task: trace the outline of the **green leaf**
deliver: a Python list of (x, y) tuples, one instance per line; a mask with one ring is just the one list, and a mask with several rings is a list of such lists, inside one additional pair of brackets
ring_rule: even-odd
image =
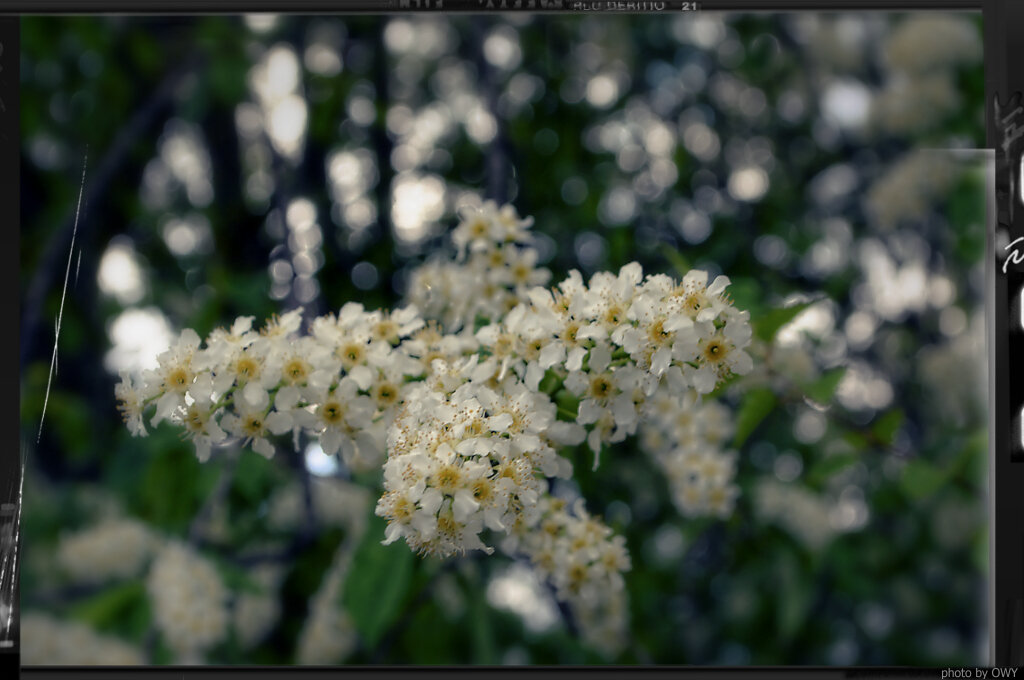
[(861, 456), (854, 453), (832, 455), (819, 461), (808, 472), (808, 482), (815, 485), (820, 484), (826, 481), (837, 473), (861, 460)]
[(822, 404), (828, 404), (832, 399), (847, 370), (845, 366), (841, 366), (830, 370), (826, 372), (818, 379), (808, 385), (805, 389), (805, 395), (813, 401)]
[(736, 433), (733, 442), (733, 447), (739, 448), (755, 429), (774, 408), (777, 400), (773, 392), (768, 389), (762, 388), (749, 391), (744, 398), (737, 415)]
[(800, 313), (818, 300), (813, 300), (794, 305), (790, 307), (772, 309), (764, 313), (752, 324), (755, 336), (765, 342), (771, 342), (781, 327), (791, 321)]
[(148, 602), (145, 586), (139, 579), (114, 585), (89, 598), (74, 605), (70, 610), (71, 617), (101, 630), (120, 629), (122, 623), (128, 620), (136, 620), (140, 618), (148, 618)]
[(842, 439), (856, 449), (863, 449), (869, 447), (871, 444), (867, 437), (858, 432), (857, 432), (851, 430), (846, 432), (842, 435)]
[(907, 464), (903, 472), (900, 482), (904, 491), (915, 500), (924, 500), (939, 490), (947, 481), (947, 472), (940, 469), (928, 462), (920, 459), (916, 459)]
[(905, 415), (902, 409), (897, 408), (889, 411), (879, 418), (872, 427), (872, 433), (880, 440), (889, 446), (892, 443), (897, 432), (905, 419)]
[(373, 516), (367, 527), (367, 531), (353, 556), (351, 569), (342, 591), (341, 602), (368, 648), (375, 648), (383, 633), (403, 615), (402, 607), (410, 583), (415, 557), (404, 540), (386, 546), (381, 544), (387, 522), (383, 519)]

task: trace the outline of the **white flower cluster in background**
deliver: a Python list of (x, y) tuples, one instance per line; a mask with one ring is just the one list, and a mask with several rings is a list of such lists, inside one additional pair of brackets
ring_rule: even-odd
[[(340, 479), (311, 477), (310, 481), (313, 511), (317, 521), (326, 526), (344, 528), (353, 533), (362, 533), (367, 519), (365, 510), (370, 504), (370, 492), (365, 488)], [(304, 521), (304, 491), (300, 482), (294, 481), (285, 486), (271, 498), (268, 514), (269, 525), (277, 530), (290, 531), (299, 528)]]
[(101, 634), (81, 622), (63, 621), (42, 613), (29, 611), (22, 614), (20, 621), (21, 646), (20, 651), (22, 663), (27, 666), (48, 665), (118, 666), (122, 665), (135, 666), (144, 665), (147, 659), (140, 648), (116, 637)]
[(768, 343), (758, 340), (753, 343), (749, 351), (755, 362), (755, 369), (738, 382), (737, 387), (747, 390), (757, 388), (767, 388), (780, 395), (803, 395), (803, 388), (821, 376), (821, 370), (814, 358), (814, 347), (801, 336), (791, 343), (782, 343), (781, 338), (782, 330), (772, 343)]
[(304, 665), (325, 665), (342, 663), (356, 647), (356, 632), (350, 618), (340, 604), (340, 599), (351, 557), (351, 552), (347, 540), (336, 553), (331, 565), (324, 576), (319, 589), (309, 601), (310, 613), (298, 638), (297, 662)]
[(785, 483), (770, 479), (765, 479), (758, 482), (753, 495), (753, 499), (757, 514), (763, 521), (776, 524), (812, 550), (819, 550), (839, 532), (830, 520), (833, 506), (828, 500), (800, 486)]
[(279, 619), (281, 611), (279, 589), (284, 576), (283, 568), (277, 565), (261, 565), (251, 570), (249, 576), (260, 589), (260, 592), (239, 592), (235, 597), (232, 610), (233, 625), (239, 644), (244, 648), (251, 648), (260, 642), (267, 636)]
[(917, 367), (921, 383), (925, 388), (925, 396), (939, 417), (961, 426), (971, 421), (972, 415), (978, 417), (987, 412), (988, 396), (984, 313), (975, 310), (966, 329), (942, 343), (928, 346), (922, 349)]
[(623, 574), (632, 567), (623, 536), (613, 536), (610, 527), (586, 512), (581, 498), (570, 507), (566, 500), (548, 495), (539, 501), (537, 526), (528, 531), (522, 526), (503, 543), (502, 548), (511, 555), (524, 555), (552, 586), (558, 599), (568, 604), (585, 642), (609, 655), (618, 653), (626, 641), (629, 621)]
[(812, 63), (827, 65), (840, 72), (854, 72), (863, 67), (865, 60), (865, 23), (862, 19), (836, 13), (836, 15), (823, 15), (801, 14), (794, 24), (802, 39), (806, 41), (809, 54), (813, 59)]
[(888, 37), (882, 47), (888, 69), (885, 87), (874, 100), (872, 106), (872, 119), (877, 128), (888, 133), (899, 135), (927, 128), (941, 121), (959, 106), (960, 96), (954, 69), (962, 64), (977, 62), (981, 57), (981, 41), (970, 19), (945, 15), (924, 14), (910, 17)]
[(701, 402), (696, 393), (679, 394), (663, 389), (655, 393), (645, 408), (640, 437), (644, 448), (665, 474), (673, 502), (681, 514), (687, 517), (710, 515), (726, 518), (732, 511), (740, 489), (732, 482), (735, 473), (736, 453), (725, 448), (735, 429), (731, 411), (719, 402), (711, 401)]
[(64, 534), (57, 545), (56, 558), (61, 568), (74, 582), (89, 583), (100, 582), (112, 579), (127, 578), (140, 573), (155, 544), (154, 538), (143, 523), (127, 518), (111, 518), (72, 534)]
[(467, 206), (463, 211), (463, 219), (451, 235), (458, 252), (457, 260), (435, 259), (427, 262), (413, 273), (409, 287), (408, 300), (428, 318), (439, 319), (449, 332), (472, 324), (477, 317), (499, 318), (516, 305), (526, 290), (535, 286), (547, 284), (550, 278), (549, 270), (537, 268), (538, 250), (527, 246), (532, 238), (528, 230), (533, 222), (533, 218), (520, 218), (511, 205), (499, 207), (491, 200), (479, 206)]
[(919, 149), (908, 152), (897, 161), (870, 187), (865, 202), (865, 209), (878, 226), (886, 230), (894, 228), (904, 221), (922, 220), (927, 215), (933, 204), (947, 193), (958, 174), (957, 167), (946, 152)]
[(982, 58), (982, 45), (977, 29), (969, 17), (958, 17), (947, 14), (930, 13), (908, 17), (888, 38), (883, 49), (886, 63), (891, 69), (912, 73), (919, 73), (952, 67), (965, 63), (975, 62)]
[(215, 566), (191, 547), (181, 542), (169, 541), (155, 555), (146, 583), (152, 607), (154, 624), (168, 646), (176, 656), (176, 663), (189, 664), (201, 663), (204, 652), (226, 639), (229, 620), (228, 601), (229, 595)]

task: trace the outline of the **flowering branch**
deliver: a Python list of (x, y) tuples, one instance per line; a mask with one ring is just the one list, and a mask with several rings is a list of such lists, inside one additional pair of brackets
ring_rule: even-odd
[(473, 550), (493, 553), (483, 534), (505, 535), (504, 551), (527, 556), (569, 606), (585, 638), (608, 650), (624, 638), (626, 609), (621, 573), (631, 568), (624, 541), (577, 503), (570, 507), (549, 493), (548, 479), (572, 477), (572, 464), (558, 450), (587, 441), (597, 467), (602, 448), (638, 433), (669, 478), (677, 505), (685, 515), (729, 514), (738, 491), (731, 483), (735, 455), (718, 450), (731, 425), (724, 407), (702, 398), (735, 374), (748, 374), (754, 363), (746, 351), (752, 337), (748, 313), (735, 308), (725, 292), (729, 278), (691, 270), (679, 282), (663, 274), (644, 275), (639, 263), (628, 264), (616, 274), (601, 271), (585, 283), (576, 270), (554, 288), (544, 288), (551, 273), (536, 267), (537, 252), (529, 247), (531, 219), (520, 219), (513, 208), (488, 202), (466, 211), (452, 238), (459, 253), (454, 261), (430, 261), (412, 276), (411, 304), (395, 311), (367, 311), (357, 302), (313, 321), (307, 334), (299, 334), (302, 309), (293, 310), (255, 330), (252, 317), (239, 317), (229, 329), (215, 329), (202, 348), (198, 334), (188, 328), (140, 382), (125, 374), (116, 390), (122, 412), (133, 434), (146, 434), (143, 412), (155, 405), (152, 426), (166, 419), (184, 428), (204, 461), (213, 447), (234, 440), (272, 458), (275, 439), (290, 436), (297, 456), (301, 436), (317, 437), (326, 455), (338, 454), (353, 470), (383, 469), (383, 490), (375, 511), (388, 521), (383, 543), (403, 539), (417, 553), (447, 557)]

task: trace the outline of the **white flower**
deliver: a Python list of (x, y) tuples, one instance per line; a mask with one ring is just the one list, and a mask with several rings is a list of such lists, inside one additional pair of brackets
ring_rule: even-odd
[(627, 313), (637, 292), (637, 286), (643, 278), (642, 269), (638, 263), (633, 262), (621, 268), (617, 276), (608, 272), (598, 272), (591, 277), (588, 289), (577, 294), (582, 296), (581, 301), (584, 305), (583, 314), (595, 322), (596, 326), (604, 331), (603, 337), (611, 336), (621, 325), (628, 323)]
[(184, 329), (175, 344), (158, 356), (159, 369), (144, 372), (144, 381), (156, 392), (151, 396), (161, 395), (157, 401), (155, 414), (151, 422), (155, 426), (161, 421), (169, 417), (184, 404), (184, 396), (195, 378), (195, 374), (192, 361), (200, 344), (200, 338), (193, 329)]
[[(375, 513), (389, 521), (385, 534), (384, 544), (389, 544), (402, 537), (422, 542), (431, 540), (436, 532), (436, 513), (442, 502), (442, 495), (437, 489), (427, 489), (423, 479), (411, 486), (404, 486), (386, 492), (378, 501)], [(389, 467), (394, 460), (396, 465), (410, 464), (395, 457), (388, 461)]]
[(506, 205), (499, 209), (495, 202), (487, 201), (479, 206), (466, 206), (461, 211), (462, 220), (453, 232), (452, 239), (458, 250), (460, 257), (464, 257), (467, 247), (472, 251), (484, 250), (497, 244), (526, 241), (528, 237), (526, 229), (533, 224), (532, 218), (520, 219), (512, 206)]
[(297, 307), (287, 312), (280, 316), (275, 315), (270, 318), (264, 326), (260, 333), (261, 338), (266, 340), (273, 341), (282, 340), (287, 338), (298, 331), (302, 323), (303, 307)]
[(249, 316), (236, 318), (230, 330), (219, 328), (213, 330), (207, 340), (207, 347), (196, 357), (196, 367), (201, 370), (214, 370), (218, 367), (225, 366), (231, 358), (249, 346), (259, 337), (258, 333), (252, 330), (252, 323), (255, 317)]
[(275, 451), (274, 447), (267, 438), (271, 434), (280, 435), (292, 430), (292, 418), (290, 414), (277, 411), (269, 412), (269, 394), (255, 383), (250, 383), (239, 393), (240, 397), (235, 399), (235, 414), (228, 414), (223, 417), (221, 422), (228, 432), (243, 439), (246, 445), (250, 445), (253, 450), (268, 458), (273, 456)]
[(205, 373), (198, 376), (188, 392), (193, 403), (186, 406), (182, 418), (186, 436), (192, 439), (196, 447), (197, 456), (201, 462), (209, 458), (212, 445), (221, 443), (228, 437), (220, 427), (214, 416), (213, 387), (213, 380), (211, 374)]
[(301, 425), (319, 434), (321, 446), (325, 454), (330, 455), (340, 452), (346, 463), (353, 464), (359, 456), (371, 457), (375, 454), (372, 439), (364, 433), (372, 424), (375, 408), (371, 398), (358, 394), (359, 387), (353, 378), (345, 376), (334, 389), (306, 389), (306, 401), (316, 405), (313, 413), (303, 412)]
[(146, 436), (147, 433), (143, 418), (143, 411), (145, 407), (145, 400), (141, 387), (135, 383), (128, 371), (120, 371), (121, 382), (115, 386), (115, 396), (118, 401), (118, 408), (126, 425), (133, 436)]

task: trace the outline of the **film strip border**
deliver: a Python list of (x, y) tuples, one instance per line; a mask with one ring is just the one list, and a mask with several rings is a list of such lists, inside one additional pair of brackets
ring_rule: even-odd
[[(1024, 2), (1017, 0), (897, 0), (888, 2), (847, 0), (778, 0), (774, 3), (749, 0), (656, 1), (512, 0), (298, 0), (292, 4), (276, 0), (186, 0), (140, 3), (136, 0), (5, 0), (0, 9), (0, 54), (0, 203), (8, 220), (3, 251), (7, 260), (0, 270), (11, 291), (19, 288), (19, 124), (18, 91), (19, 13), (61, 13), (118, 12), (168, 14), (203, 12), (329, 12), (449, 11), (608, 12), (731, 10), (783, 11), (802, 10), (942, 9), (983, 10), (985, 29), (986, 113), (987, 141), (995, 156), (995, 193), (989, 217), (989, 343), (990, 351), (992, 536), (993, 576), (991, 583), (992, 664), (1024, 666), (1024, 340), (1024, 67)], [(22, 468), (20, 445), (10, 441), (0, 451), (0, 561), (0, 676), (18, 668), (17, 544)], [(0, 410), (10, 426), (4, 429), (12, 436), (20, 430), (18, 406)], [(4, 353), (13, 363), (19, 355), (17, 333), (2, 334), (6, 342), (16, 345)], [(9, 390), (18, 390), (18, 382), (11, 380)]]
[(1024, 399), (1024, 71), (1017, 66), (1024, 63), (1024, 45), (1019, 38), (1024, 27), (1024, 3), (1001, 0), (985, 0), (982, 6), (985, 36), (986, 106), (987, 143), (995, 155), (995, 194), (988, 218), (990, 248), (988, 313), (990, 358), (990, 467), (992, 563), (990, 626), (994, 664), (1024, 665), (1024, 521)]
[(733, 11), (827, 11), (978, 10), (990, 0), (294, 0), (290, 2), (279, 0), (3, 0), (0, 4), (0, 14), (85, 13), (171, 14), (272, 12), (279, 13), (378, 13), (419, 11), (438, 12), (485, 12), (500, 11), (580, 13), (591, 12), (627, 13), (648, 12)]
[[(7, 672), (19, 668), (19, 552), (20, 496), (22, 473), (22, 451), (16, 438), (20, 428), (20, 380), (9, 380), (9, 392), (0, 409), (0, 429), (8, 434), (8, 442), (0, 448), (0, 677), (17, 677)], [(0, 203), (3, 219), (0, 223), (0, 237), (4, 246), (0, 251), (4, 260), (0, 265), (0, 288), (8, 292), (8, 300), (20, 300), (13, 293), (20, 290), (20, 199), (19, 169), (20, 163), (20, 42), (19, 19), (0, 15)], [(11, 376), (16, 376), (19, 339), (16, 331), (0, 334), (4, 347), (3, 356), (9, 357), (12, 365)]]

